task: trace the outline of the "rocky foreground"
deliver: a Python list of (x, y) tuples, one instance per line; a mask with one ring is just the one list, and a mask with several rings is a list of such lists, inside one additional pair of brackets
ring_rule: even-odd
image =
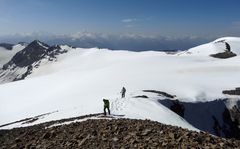
[(171, 126), (148, 120), (119, 119), (90, 119), (85, 121), (72, 123), (65, 125), (50, 127), (45, 124), (41, 124), (29, 127), (10, 129), (12, 130), (0, 130), (0, 149), (17, 148), (15, 149), (28, 148), (40, 148), (42, 149), (47, 148), (51, 149), (72, 148), (168, 148), (172, 149), (177, 148), (222, 148), (226, 149), (231, 148), (240, 148), (240, 140), (230, 139), (225, 139), (201, 132), (200, 133), (180, 128), (175, 126)]

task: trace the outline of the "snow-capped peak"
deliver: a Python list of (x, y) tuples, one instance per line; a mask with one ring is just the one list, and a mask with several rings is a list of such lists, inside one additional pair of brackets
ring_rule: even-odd
[[(41, 65), (48, 63), (50, 63), (53, 61), (57, 61), (57, 59), (58, 55), (66, 53), (73, 48), (71, 47), (66, 45), (62, 46), (58, 45), (50, 46), (38, 40), (34, 40), (34, 41), (30, 43), (30, 44), (20, 51), (15, 54), (12, 58), (11, 60), (6, 63), (3, 63), (3, 67), (0, 71), (1, 75), (0, 79), (0, 83), (5, 83), (13, 81), (25, 79), (25, 77), (26, 77), (32, 73), (33, 69), (37, 68)], [(24, 47), (20, 44), (18, 44), (14, 46), (15, 49), (20, 47)]]
[(30, 46), (37, 46), (38, 45), (46, 49), (50, 47), (50, 46), (45, 43), (42, 42), (38, 40), (35, 40), (28, 45)]
[(186, 55), (184, 54), (190, 55), (188, 54), (195, 55), (205, 55), (207, 56), (220, 53), (226, 52), (228, 49), (226, 47), (227, 43), (230, 47), (230, 52), (235, 53), (233, 54), (239, 55), (240, 53), (240, 38), (236, 37), (225, 37), (217, 39), (215, 41), (204, 44), (196, 47), (191, 48), (187, 51), (180, 53)]

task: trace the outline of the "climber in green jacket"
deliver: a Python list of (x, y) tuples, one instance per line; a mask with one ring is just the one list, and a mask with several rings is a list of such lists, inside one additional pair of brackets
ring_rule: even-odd
[(110, 114), (110, 107), (109, 109), (110, 105), (109, 100), (105, 99), (103, 99), (104, 105), (104, 115), (106, 115), (106, 108), (108, 111), (109, 116)]

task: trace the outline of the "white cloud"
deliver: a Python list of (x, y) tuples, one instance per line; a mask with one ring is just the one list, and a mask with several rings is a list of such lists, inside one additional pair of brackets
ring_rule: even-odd
[(127, 19), (120, 20), (124, 23), (131, 23), (137, 21), (137, 19), (135, 18), (129, 18)]

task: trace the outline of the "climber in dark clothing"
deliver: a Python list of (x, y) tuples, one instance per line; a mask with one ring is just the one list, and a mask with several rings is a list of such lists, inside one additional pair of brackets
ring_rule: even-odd
[(230, 45), (226, 42), (225, 41), (226, 49), (229, 53), (231, 50), (231, 49)]
[(120, 93), (122, 94), (122, 98), (126, 98), (125, 97), (126, 90), (125, 87), (123, 87)]
[(103, 99), (104, 105), (104, 115), (106, 115), (106, 108), (108, 111), (109, 116), (110, 115), (110, 111), (109, 104), (110, 106), (109, 100), (105, 99)]

